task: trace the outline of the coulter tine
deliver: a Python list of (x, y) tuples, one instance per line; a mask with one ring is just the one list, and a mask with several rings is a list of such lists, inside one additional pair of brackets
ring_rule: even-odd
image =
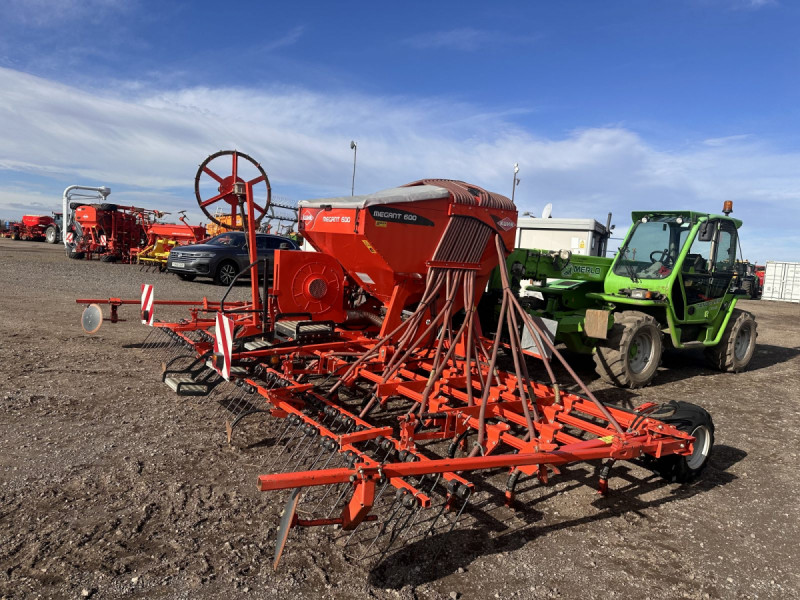
[(402, 495), (402, 491), (398, 490), (393, 501), (388, 509), (387, 513), (391, 513), (388, 519), (382, 522), (377, 533), (372, 541), (359, 558), (359, 560), (363, 560), (381, 536), (385, 533), (388, 526), (402, 507), (402, 502), (398, 502)]

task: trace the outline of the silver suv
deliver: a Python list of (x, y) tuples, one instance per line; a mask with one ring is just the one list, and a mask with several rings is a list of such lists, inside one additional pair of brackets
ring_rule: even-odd
[[(175, 247), (169, 254), (166, 271), (177, 274), (182, 280), (191, 281), (198, 277), (211, 277), (217, 285), (230, 285), (236, 275), (247, 268), (250, 263), (246, 234), (244, 232), (232, 231), (219, 234), (199, 244)], [(272, 274), (273, 254), (276, 249), (299, 250), (298, 245), (289, 238), (267, 234), (256, 234), (256, 241), (258, 258), (268, 258), (267, 272)]]

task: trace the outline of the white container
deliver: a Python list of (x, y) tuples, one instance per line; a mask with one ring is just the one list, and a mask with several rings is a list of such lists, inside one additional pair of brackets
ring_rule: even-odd
[(763, 288), (762, 299), (767, 300), (771, 300), (800, 303), (800, 263), (795, 262), (775, 261), (767, 261)]

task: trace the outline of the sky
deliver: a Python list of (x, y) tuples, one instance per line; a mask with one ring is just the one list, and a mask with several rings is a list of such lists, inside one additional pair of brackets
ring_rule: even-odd
[(554, 217), (592, 217), (604, 223), (610, 211), (618, 234), (628, 229), (631, 210), (674, 209), (720, 212), (724, 200), (734, 201), (734, 216), (743, 220), (740, 245), (747, 260), (800, 260), (800, 3), (793, 0), (605, 0), (502, 2), (241, 2), (117, 0), (1, 0), (0, 16), (0, 220), (59, 209), (63, 190), (71, 184), (111, 187), (110, 201), (170, 211), (187, 210), (190, 222), (202, 221), (193, 187), (198, 164), (217, 150), (236, 149), (255, 157), (267, 171), (274, 194), (288, 201), (350, 194), (353, 172), (352, 140), (357, 142), (355, 193), (369, 193), (424, 178), (461, 179), (511, 197), (514, 164), (518, 162), (520, 182), (513, 194), (519, 210), (538, 215), (551, 202)]

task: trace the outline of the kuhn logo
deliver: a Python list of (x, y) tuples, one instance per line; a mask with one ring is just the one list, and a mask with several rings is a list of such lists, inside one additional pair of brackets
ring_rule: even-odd
[(507, 231), (515, 227), (515, 224), (510, 218), (506, 217), (497, 223), (498, 227), (499, 227), (505, 231)]
[(310, 212), (304, 212), (302, 218), (303, 221), (309, 221), (313, 220), (313, 218)]

